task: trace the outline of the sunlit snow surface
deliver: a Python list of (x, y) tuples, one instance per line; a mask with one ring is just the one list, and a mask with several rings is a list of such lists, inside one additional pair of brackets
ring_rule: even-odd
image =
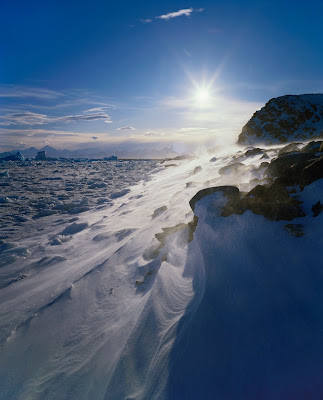
[[(323, 348), (322, 337), (323, 294), (322, 289), (322, 214), (312, 218), (311, 206), (323, 197), (323, 180), (314, 182), (300, 193), (307, 216), (294, 221), (305, 225), (305, 236), (293, 237), (284, 228), (286, 221), (273, 222), (247, 211), (242, 215), (220, 216), (219, 210), (225, 199), (218, 193), (206, 197), (197, 203), (195, 211), (199, 218), (193, 241), (188, 242), (189, 229), (182, 229), (168, 236), (163, 248), (154, 236), (164, 228), (190, 222), (194, 217), (188, 202), (200, 189), (227, 184), (236, 185), (242, 190), (250, 190), (262, 177), (264, 170), (259, 168), (261, 155), (237, 158), (235, 148), (201, 155), (191, 160), (172, 161), (159, 165), (151, 165), (145, 173), (151, 176), (134, 186), (124, 185), (120, 195), (109, 194), (109, 204), (100, 208), (94, 207), (77, 214), (78, 220), (66, 213), (36, 218), (43, 230), (33, 232), (12, 243), (17, 246), (4, 250), (2, 254), (12, 253), (16, 259), (0, 268), (0, 341), (0, 399), (116, 399), (220, 399), (224, 400), (249, 399), (321, 399), (323, 394), (322, 373)], [(218, 175), (218, 169), (233, 162), (242, 161), (247, 167), (239, 174)], [(93, 190), (89, 202), (105, 196)], [(272, 149), (267, 154), (272, 157), (278, 152)], [(118, 180), (117, 170), (112, 179)]]

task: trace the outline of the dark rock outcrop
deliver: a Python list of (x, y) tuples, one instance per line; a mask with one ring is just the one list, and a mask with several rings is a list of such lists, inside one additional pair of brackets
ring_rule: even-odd
[(189, 203), (192, 210), (194, 211), (196, 203), (203, 198), (216, 192), (222, 192), (225, 197), (232, 200), (240, 197), (239, 193), (240, 193), (238, 188), (234, 186), (217, 186), (219, 187), (214, 187), (208, 188), (201, 190), (195, 194), (195, 196), (191, 199)]
[(164, 213), (167, 209), (167, 206), (163, 206), (158, 208), (154, 211), (154, 212), (152, 216), (152, 220), (153, 219)]
[(296, 174), (300, 171), (297, 170), (302, 169), (307, 165), (308, 161), (313, 160), (317, 157), (311, 153), (292, 153), (294, 154), (289, 154), (281, 156), (273, 160), (269, 165), (266, 171), (266, 174), (275, 177), (281, 176), (285, 174), (294, 166), (294, 169), (297, 165), (296, 172), (295, 170)]
[(275, 183), (277, 185), (282, 185), (286, 186), (299, 185), (301, 190), (306, 186), (319, 179), (323, 178), (323, 156), (319, 157), (311, 153), (294, 153), (292, 154), (288, 154), (277, 158), (270, 163), (266, 171), (266, 175), (276, 178)]
[(290, 194), (285, 187), (273, 183), (271, 186), (267, 187), (259, 185), (253, 189), (241, 200), (246, 209), (250, 209), (253, 213), (261, 215), (271, 220), (291, 220), (297, 217), (301, 217), (305, 215), (301, 207), (301, 202), (290, 196)]
[(303, 147), (301, 151), (303, 152), (314, 153), (314, 154), (318, 153), (323, 152), (323, 141), (311, 141), (304, 147)]
[(320, 159), (315, 160), (304, 168), (302, 171), (300, 178), (300, 184), (302, 190), (306, 185), (308, 185), (317, 180), (323, 178), (323, 157), (318, 158)]
[(230, 164), (224, 167), (220, 168), (218, 172), (219, 172), (220, 175), (231, 174), (241, 174), (245, 172), (248, 168), (245, 164), (238, 162), (236, 163)]
[(284, 187), (273, 184), (269, 187), (258, 185), (247, 194), (241, 193), (237, 187), (231, 186), (222, 186), (205, 189), (200, 191), (191, 199), (190, 204), (193, 211), (194, 211), (196, 203), (204, 197), (217, 192), (221, 192), (227, 199), (227, 203), (222, 207), (221, 216), (226, 217), (235, 214), (241, 215), (247, 210), (251, 210), (254, 214), (262, 215), (266, 218), (272, 220), (293, 220), (294, 218), (301, 217), (305, 215), (301, 207), (301, 202), (290, 196), (290, 194)]
[(38, 151), (37, 156), (36, 154), (35, 160), (42, 161), (43, 161), (47, 160), (46, 151)]
[[(190, 201), (190, 205), (194, 213), (196, 203), (203, 198), (216, 192), (220, 192), (227, 198), (227, 202), (221, 209), (221, 216), (225, 217), (234, 214), (240, 215), (249, 210), (255, 214), (262, 215), (266, 218), (272, 220), (292, 220), (295, 218), (306, 216), (301, 206), (302, 203), (295, 194), (297, 190), (290, 186), (299, 185), (301, 192), (307, 184), (308, 185), (319, 179), (323, 179), (323, 155), (316, 151), (319, 147), (320, 150), (322, 146), (321, 141), (309, 143), (308, 150), (314, 149), (313, 152), (304, 152), (300, 151), (287, 154), (284, 152), (269, 164), (264, 162), (260, 165), (259, 169), (266, 168), (265, 175), (267, 178), (260, 180), (255, 178), (253, 183), (260, 183), (247, 193), (240, 192), (238, 188), (234, 186), (222, 186), (207, 188), (199, 191)], [(247, 167), (241, 163), (235, 163), (222, 168), (219, 172), (220, 174), (231, 173), (236, 173)], [(289, 233), (299, 237), (304, 234), (303, 229), (300, 225), (290, 224), (285, 227)], [(323, 207), (319, 201), (312, 206), (313, 216), (317, 216), (322, 212)]]
[(245, 156), (246, 157), (248, 157), (258, 155), (263, 153), (264, 151), (262, 149), (258, 148), (252, 148), (254, 149), (250, 149), (246, 151)]
[(288, 224), (284, 226), (286, 227), (285, 228), (288, 233), (296, 237), (302, 237), (304, 234), (304, 225), (300, 224)]
[(257, 144), (272, 144), (285, 143), (301, 139), (304, 140), (316, 137), (323, 137), (323, 94), (306, 94), (302, 95), (287, 95), (271, 99), (261, 110), (255, 112), (253, 116), (243, 128), (238, 140), (238, 144), (252, 145)]
[(258, 170), (262, 170), (260, 169), (266, 168), (270, 165), (269, 164), (268, 162), (262, 162), (259, 167)]
[(298, 152), (300, 147), (303, 144), (300, 142), (296, 143), (290, 143), (282, 148), (279, 152), (278, 154), (279, 156), (290, 153), (297, 152)]
[(313, 205), (312, 207), (313, 217), (317, 217), (323, 210), (323, 206), (319, 200), (318, 202)]

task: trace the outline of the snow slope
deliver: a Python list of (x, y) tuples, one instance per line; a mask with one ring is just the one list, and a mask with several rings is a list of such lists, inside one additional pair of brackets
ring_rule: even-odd
[[(278, 154), (279, 148), (267, 148), (251, 155), (232, 148), (203, 154), (191, 160), (169, 161), (163, 170), (151, 176), (151, 180), (132, 187), (130, 192), (114, 200), (113, 206), (82, 212), (77, 222), (67, 222), (20, 241), (19, 246), (28, 250), (19, 260), (0, 269), (0, 280), (7, 282), (7, 276), (27, 275), (0, 290), (0, 399), (129, 399), (295, 399), (321, 399), (323, 392), (321, 377), (323, 349), (321, 337), (323, 320), (322, 267), (318, 257), (323, 243), (321, 231), (323, 214), (313, 217), (310, 207), (319, 200), (323, 201), (323, 179), (317, 180), (300, 192), (297, 186), (295, 196), (302, 196), (306, 216), (292, 221), (302, 225), (305, 233), (302, 237), (291, 235), (285, 227), (287, 221), (271, 221), (247, 211), (241, 215), (221, 216), (221, 209), (228, 201), (219, 191), (196, 202), (194, 213), (198, 218), (197, 226), (190, 224), (194, 217), (188, 201), (200, 190), (209, 187), (231, 184), (246, 192), (265, 180), (264, 154), (269, 160)], [(244, 163), (238, 166), (220, 169), (236, 162)], [(56, 239), (62, 241), (59, 246), (51, 244)]]

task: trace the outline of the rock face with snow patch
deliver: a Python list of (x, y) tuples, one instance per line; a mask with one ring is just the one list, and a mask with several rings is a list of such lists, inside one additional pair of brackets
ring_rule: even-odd
[(323, 137), (323, 94), (305, 94), (303, 95), (287, 95), (271, 99), (261, 110), (256, 111), (250, 120), (243, 128), (238, 140), (238, 144), (248, 145), (249, 144), (276, 144), (299, 140), (305, 140), (313, 138)]
[[(217, 192), (221, 192), (227, 199), (227, 203), (222, 208), (220, 216), (225, 217), (234, 214), (241, 215), (247, 210), (251, 211), (255, 214), (261, 215), (270, 220), (292, 220), (306, 215), (301, 207), (302, 203), (295, 194), (296, 189), (291, 187), (298, 184), (302, 192), (307, 185), (323, 178), (323, 154), (320, 150), (315, 153), (301, 152), (300, 151), (288, 154), (284, 153), (271, 161), (264, 172), (266, 176), (270, 178), (269, 184), (257, 185), (247, 193), (240, 192), (238, 188), (234, 186), (224, 186), (212, 187), (201, 190), (190, 200), (190, 205), (194, 213), (196, 203), (205, 197)], [(303, 232), (298, 225), (288, 225), (286, 229), (290, 233), (297, 237), (303, 236)], [(323, 210), (320, 201), (312, 206), (313, 215), (316, 216)], [(321, 142), (310, 142), (310, 148), (318, 148), (317, 144), (321, 147)], [(238, 163), (227, 166), (235, 166), (242, 163)], [(222, 167), (219, 172), (222, 170), (228, 167)]]

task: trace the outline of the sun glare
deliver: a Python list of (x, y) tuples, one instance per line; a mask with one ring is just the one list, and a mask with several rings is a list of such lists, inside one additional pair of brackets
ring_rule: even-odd
[(211, 97), (210, 92), (207, 88), (198, 88), (195, 94), (196, 101), (202, 105), (204, 105), (208, 103)]

